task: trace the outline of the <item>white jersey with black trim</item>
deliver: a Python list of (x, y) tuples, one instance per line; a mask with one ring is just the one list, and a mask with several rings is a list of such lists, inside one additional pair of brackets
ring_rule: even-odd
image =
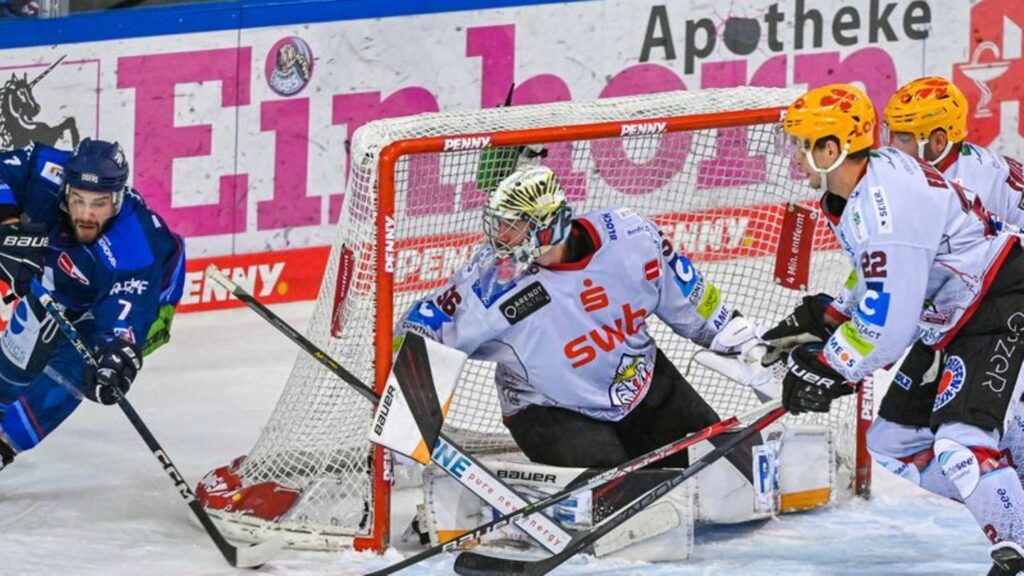
[(945, 169), (944, 174), (946, 178), (967, 188), (978, 195), (985, 209), (995, 214), (1008, 223), (1020, 228), (1024, 228), (1024, 180), (1021, 163), (1013, 158), (1001, 156), (979, 146), (965, 142), (960, 146), (957, 158)]
[(719, 290), (699, 273), (684, 255), (676, 253), (655, 225), (628, 208), (617, 206), (584, 215), (573, 220), (574, 232), (589, 235), (596, 250), (578, 262), (542, 267), (535, 265), (512, 284), (487, 299), (480, 287), (481, 266), (479, 257), (429, 297), (416, 302), (398, 324), (396, 335), (411, 330), (467, 353), (472, 358), (497, 362), (496, 379), (503, 414), (509, 415), (530, 405), (555, 406), (579, 412), (589, 417), (607, 421), (619, 421), (646, 395), (652, 378), (656, 347), (645, 320), (654, 313), (678, 334), (706, 347), (729, 319), (731, 312), (723, 303)]
[[(946, 165), (943, 175), (949, 180), (967, 188), (977, 195), (985, 210), (993, 213), (1003, 221), (1020, 229), (1024, 229), (1024, 176), (1021, 163), (1013, 158), (998, 155), (983, 147), (965, 142), (958, 149), (954, 159)], [(840, 293), (832, 303), (831, 308), (848, 319), (853, 313), (851, 302), (852, 291), (856, 284), (857, 269), (855, 267)]]
[(896, 360), (918, 337), (926, 344), (943, 347), (976, 307), (1016, 238), (1007, 234), (995, 234), (973, 193), (944, 178), (935, 168), (891, 147), (872, 152), (864, 175), (855, 187), (838, 219), (827, 218), (856, 274), (848, 282), (840, 307), (850, 315), (826, 343), (823, 351), (829, 364), (854, 383)]

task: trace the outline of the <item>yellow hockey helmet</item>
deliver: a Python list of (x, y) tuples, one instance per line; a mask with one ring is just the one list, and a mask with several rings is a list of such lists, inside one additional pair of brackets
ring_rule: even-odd
[(809, 150), (821, 139), (832, 136), (839, 140), (841, 151), (847, 154), (853, 153), (873, 147), (875, 141), (876, 115), (872, 103), (860, 89), (850, 84), (830, 84), (810, 90), (791, 104), (787, 110), (783, 126), (785, 133), (798, 141), (802, 149)]
[(934, 130), (939, 129), (945, 130), (948, 140), (953, 143), (960, 143), (967, 137), (968, 131), (967, 125), (968, 105), (967, 99), (956, 85), (942, 77), (924, 77), (912, 81), (899, 88), (889, 101), (885, 110), (885, 120), (889, 133), (904, 132), (912, 134), (918, 142), (927, 141)]

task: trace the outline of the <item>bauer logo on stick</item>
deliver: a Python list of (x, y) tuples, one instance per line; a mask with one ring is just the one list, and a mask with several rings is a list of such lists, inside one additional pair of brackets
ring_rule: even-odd
[(397, 354), (382, 397), (376, 408), (369, 435), (370, 440), (425, 464), (431, 460), (430, 453), (440, 433), (444, 417), (451, 403), (456, 385), (467, 357), (464, 353), (411, 332), (406, 334)]

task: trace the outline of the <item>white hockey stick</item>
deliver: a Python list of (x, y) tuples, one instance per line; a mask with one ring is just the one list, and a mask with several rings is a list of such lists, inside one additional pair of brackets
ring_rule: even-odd
[(710, 439), (735, 428), (742, 422), (755, 418), (767, 411), (777, 409), (782, 403), (775, 401), (757, 407), (746, 413), (723, 420), (612, 468), (603, 471), (580, 483), (572, 483), (564, 489), (516, 511), (479, 526), (447, 541), (418, 553), (410, 557), (368, 574), (367, 576), (385, 576), (399, 571), (443, 552), (453, 551), (505, 526), (516, 519), (533, 514), (549, 507), (576, 493), (595, 489), (605, 484), (624, 477), (653, 463), (678, 453), (699, 442)]
[(472, 552), (463, 552), (457, 559), (454, 567), (456, 572), (462, 576), (500, 575), (505, 576), (540, 576), (549, 572), (585, 549), (632, 517), (646, 509), (674, 488), (710, 465), (781, 417), (786, 413), (785, 408), (777, 407), (727, 440), (716, 448), (671, 478), (662, 482), (623, 508), (603, 520), (591, 530), (578, 533), (573, 542), (561, 552), (550, 557), (533, 561), (498, 557)]

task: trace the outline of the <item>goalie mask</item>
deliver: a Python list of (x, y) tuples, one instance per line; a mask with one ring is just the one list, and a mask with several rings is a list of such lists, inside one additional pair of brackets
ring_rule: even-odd
[(967, 120), (968, 102), (962, 92), (952, 83), (942, 77), (925, 77), (913, 81), (900, 88), (892, 97), (886, 106), (882, 141), (888, 145), (897, 134), (906, 134), (913, 137), (917, 145), (918, 155), (921, 159), (925, 159), (925, 149), (931, 135), (935, 130), (943, 129), (948, 137), (945, 149), (931, 163), (936, 166), (947, 156), (954, 146), (966, 139), (968, 133)]
[(111, 193), (115, 216), (120, 211), (129, 175), (129, 166), (122, 148), (117, 142), (113, 143), (86, 138), (81, 141), (64, 167), (64, 193), (65, 210), (68, 190), (74, 188), (90, 192)]
[(566, 201), (564, 192), (551, 169), (543, 166), (536, 166), (518, 170), (500, 182), (495, 190), (489, 194), (483, 217), (483, 226), (488, 244), (498, 258), (511, 257), (515, 262), (529, 265), (550, 248), (565, 241), (569, 232), (572, 212)]
[(487, 243), (481, 253), (481, 280), (485, 300), (507, 288), (531, 266), (544, 252), (566, 240), (570, 231), (572, 211), (566, 201), (564, 193), (551, 169), (543, 166), (524, 166), (502, 180), (488, 196), (483, 215), (483, 227)]

